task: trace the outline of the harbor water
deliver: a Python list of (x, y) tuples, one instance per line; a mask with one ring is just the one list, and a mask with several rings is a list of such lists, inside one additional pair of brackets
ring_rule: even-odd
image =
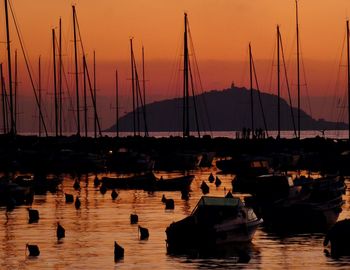
[[(94, 175), (84, 175), (80, 177), (81, 190), (73, 190), (74, 178), (66, 174), (60, 191), (43, 195), (36, 195), (32, 208), (40, 211), (40, 218), (38, 222), (29, 224), (27, 206), (20, 206), (7, 213), (5, 208), (0, 208), (0, 269), (350, 269), (350, 258), (333, 259), (325, 255), (323, 244), (324, 234), (281, 235), (265, 231), (263, 227), (259, 227), (251, 244), (225, 247), (223, 252), (212, 254), (189, 254), (173, 255), (167, 253), (165, 228), (172, 222), (179, 220), (189, 215), (202, 195), (200, 185), (204, 179), (210, 186), (210, 196), (223, 196), (231, 187), (232, 175), (218, 174), (214, 168), (194, 171), (195, 178), (191, 186), (192, 191), (189, 201), (181, 200), (181, 192), (150, 192), (139, 190), (118, 190), (118, 197), (113, 202), (110, 189), (104, 196), (93, 184)], [(140, 225), (149, 229), (150, 236), (148, 240), (139, 240), (138, 225), (130, 225), (130, 213), (138, 213)], [(64, 193), (70, 193), (80, 197), (82, 207), (77, 211), (73, 204), (66, 203)], [(41, 255), (33, 259), (26, 255), (26, 243), (39, 245)], [(350, 190), (348, 189), (343, 198), (345, 202), (339, 220), (349, 217)], [(125, 249), (124, 259), (114, 262), (114, 240)], [(163, 193), (166, 197), (175, 199), (175, 210), (166, 210), (161, 201)], [(222, 185), (218, 187), (206, 181), (211, 171), (222, 180)], [(66, 237), (58, 241), (56, 237), (57, 221), (66, 228)], [(238, 262), (237, 249), (246, 253), (251, 258), (246, 262)], [(177, 173), (156, 172), (164, 178), (177, 175)], [(245, 197), (242, 193), (234, 195)], [(350, 189), (350, 182), (346, 184)]]

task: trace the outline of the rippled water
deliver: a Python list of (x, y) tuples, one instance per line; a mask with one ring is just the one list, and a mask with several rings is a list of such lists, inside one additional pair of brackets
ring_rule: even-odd
[[(38, 223), (29, 224), (26, 206), (20, 206), (7, 214), (4, 208), (0, 209), (0, 269), (153, 269), (337, 269), (350, 269), (350, 258), (335, 260), (325, 256), (322, 244), (324, 235), (320, 234), (312, 235), (308, 234), (295, 236), (282, 237), (274, 234), (265, 232), (262, 228), (258, 229), (252, 244), (245, 247), (251, 258), (248, 264), (237, 263), (237, 257), (230, 248), (218, 256), (201, 257), (195, 254), (176, 256), (167, 254), (165, 242), (165, 229), (172, 222), (183, 218), (191, 212), (201, 195), (199, 187), (202, 180), (207, 180), (211, 170), (196, 171), (196, 177), (192, 185), (190, 201), (182, 201), (180, 192), (158, 192), (151, 193), (143, 191), (127, 190), (118, 190), (119, 196), (114, 202), (111, 198), (109, 190), (104, 196), (93, 185), (93, 175), (81, 177), (81, 192), (74, 191), (73, 187), (74, 179), (67, 175), (62, 185), (62, 191), (79, 195), (82, 203), (80, 210), (76, 210), (73, 204), (66, 204), (63, 192), (35, 196), (33, 208), (40, 210), (40, 219)], [(129, 217), (131, 213), (137, 213), (139, 217), (139, 224), (149, 229), (150, 239), (142, 241), (138, 240), (138, 225), (130, 225)], [(223, 183), (218, 189), (210, 183), (210, 195), (225, 195), (224, 187), (231, 188), (232, 175), (218, 175)], [(30, 258), (26, 256), (25, 249), (26, 242), (39, 245), (41, 253), (38, 258)], [(125, 256), (123, 260), (114, 263), (114, 243), (115, 239), (125, 250)], [(162, 193), (175, 200), (175, 210), (165, 210), (161, 201)], [(56, 238), (56, 226), (58, 220), (66, 229), (66, 237), (59, 242)], [(346, 201), (340, 219), (349, 217), (349, 190), (344, 197)]]

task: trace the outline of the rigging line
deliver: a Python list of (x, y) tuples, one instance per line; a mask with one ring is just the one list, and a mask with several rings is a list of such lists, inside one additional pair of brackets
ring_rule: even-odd
[[(50, 87), (49, 85), (51, 81), (52, 71), (52, 65), (51, 67), (52, 59), (52, 43), (50, 44), (49, 55), (49, 60), (47, 63), (46, 69), (44, 69), (46, 72), (46, 84), (43, 89), (43, 87), (39, 87), (41, 92), (41, 98), (40, 107), (43, 112), (43, 114), (47, 116), (47, 124), (48, 128), (52, 131), (53, 128), (52, 123), (52, 116), (53, 118), (52, 111), (52, 106), (47, 106), (43, 106), (43, 104), (47, 104), (46, 96), (48, 96)], [(42, 95), (44, 91), (45, 88), (45, 96)], [(43, 85), (42, 81), (41, 83), (40, 82), (41, 86)], [(47, 107), (51, 108), (48, 111)], [(38, 118), (40, 118), (40, 115), (38, 115)], [(51, 100), (50, 98), (50, 102), (51, 104)], [(41, 78), (43, 77), (42, 75)], [(38, 91), (39, 93), (39, 88)]]
[(42, 111), (39, 105), (39, 102), (37, 93), (34, 85), (34, 81), (31, 73), (29, 61), (28, 62), (27, 56), (25, 52), (25, 48), (23, 40), (21, 38), (18, 25), (15, 17), (11, 2), (9, 0), (9, 5), (12, 16), (16, 30), (19, 40), (21, 48), (24, 58), (26, 66), (30, 80), (33, 92), (34, 92), (36, 103), (38, 107), (39, 111), (39, 113), (44, 129), (46, 137), (48, 136), (48, 134), (45, 121), (43, 115)]
[[(144, 109), (145, 105), (142, 97), (140, 85), (139, 80), (138, 73), (137, 71), (135, 57), (133, 57), (134, 65), (135, 70), (133, 71), (135, 72), (136, 90), (139, 96), (141, 104), (143, 115), (144, 124), (145, 132), (146, 136), (148, 136), (148, 129), (146, 119), (145, 111)], [(139, 113), (139, 106), (137, 109), (137, 113)]]
[[(302, 69), (303, 71), (304, 83), (307, 95), (307, 101), (309, 108), (310, 116), (312, 117), (313, 115), (312, 110), (310, 97), (309, 92), (306, 76), (305, 66), (303, 56), (302, 58), (301, 56)], [(302, 56), (302, 52), (301, 55)]]
[[(67, 104), (71, 106), (70, 107), (68, 106), (69, 110), (74, 111), (74, 106), (72, 97), (71, 97), (69, 89), (70, 89), (69, 84), (65, 70), (65, 66), (62, 61), (62, 72), (64, 80), (66, 86), (66, 90), (69, 102), (69, 103)], [(73, 119), (75, 123), (76, 126), (77, 124), (77, 119), (75, 114), (73, 114)]]
[(88, 81), (90, 93), (90, 95), (92, 99), (93, 105), (95, 110), (94, 111), (97, 123), (99, 134), (100, 137), (102, 137), (102, 133), (100, 123), (99, 117), (98, 117), (96, 109), (96, 103), (94, 98), (93, 97), (92, 85), (91, 82), (88, 68), (86, 66), (86, 73)]
[[(136, 108), (135, 108), (137, 124), (137, 131), (139, 137), (140, 135), (140, 114), (139, 97), (138, 93), (140, 90), (139, 85), (140, 87), (138, 80), (138, 76), (135, 79), (135, 84), (136, 90), (135, 88), (136, 94), (135, 100), (136, 102)], [(133, 60), (132, 58), (133, 64), (135, 75), (135, 77), (136, 77), (137, 73), (137, 68), (136, 63), (135, 56), (136, 55), (132, 54)]]
[[(340, 54), (340, 58), (338, 62), (339, 64), (337, 69), (336, 80), (334, 88), (334, 92), (332, 101), (331, 102), (331, 109), (330, 118), (333, 119), (333, 117), (338, 117), (336, 116), (338, 115), (334, 116), (335, 112), (334, 112), (337, 107), (338, 107), (337, 100), (338, 102), (338, 98), (337, 98), (340, 81), (341, 69), (343, 56), (344, 54), (345, 43), (346, 37), (346, 33), (345, 33), (341, 47)], [(337, 115), (338, 113), (338, 109), (336, 113)]]
[[(272, 52), (272, 60), (269, 72), (268, 74), (270, 74), (269, 83), (268, 87), (265, 89), (268, 89), (269, 92), (267, 93), (272, 94), (273, 92), (272, 90), (273, 78), (275, 78), (274, 73), (273, 67), (274, 67), (276, 51), (276, 42), (273, 42), (274, 44)], [(267, 84), (266, 82), (265, 84)]]
[(194, 106), (195, 116), (196, 123), (198, 136), (199, 138), (201, 137), (200, 135), (199, 122), (197, 108), (196, 101), (196, 97), (194, 91), (194, 86), (192, 74), (191, 63), (190, 65), (190, 60), (188, 60), (189, 75), (190, 75), (191, 86), (193, 101)]
[[(89, 86), (90, 94), (92, 101), (94, 109), (94, 115), (96, 118), (96, 122), (98, 127), (99, 133), (99, 134), (102, 138), (102, 133), (100, 125), (100, 122), (97, 111), (96, 100), (95, 100), (92, 88), (88, 67), (86, 65), (86, 69)], [(84, 57), (86, 55), (85, 52), (83, 44), (82, 39), (80, 28), (78, 20), (77, 14), (75, 11), (75, 16), (77, 28), (81, 46), (82, 52)]]
[(304, 60), (301, 43), (300, 36), (299, 38), (299, 46), (300, 56), (302, 68), (303, 77), (304, 81), (304, 85), (306, 90), (307, 98), (307, 104), (308, 102), (310, 116), (312, 117), (312, 110), (310, 98), (307, 82), (306, 75)]
[(263, 107), (261, 96), (261, 94), (257, 77), (256, 68), (255, 70), (255, 65), (253, 57), (253, 55), (251, 55), (252, 66), (253, 68), (253, 72), (255, 80), (256, 86), (257, 89), (259, 102), (262, 114), (264, 126), (266, 133), (267, 137), (269, 137), (268, 130), (267, 126), (266, 119)]
[(285, 79), (288, 95), (290, 106), (290, 108), (292, 120), (294, 132), (295, 137), (297, 137), (296, 128), (295, 119), (293, 111), (293, 108), (291, 96), (289, 84), (287, 70), (284, 54), (284, 50), (282, 41), (281, 32), (279, 35), (279, 40), (281, 47), (282, 58), (284, 70), (285, 75)]
[(3, 129), (7, 132), (9, 131), (9, 113), (10, 103), (6, 89), (6, 86), (5, 79), (3, 76), (2, 71), (1, 69), (2, 81), (1, 79), (2, 85), (2, 94), (3, 100), (4, 106), (3, 104), (4, 112), (4, 118), (5, 116), (4, 127), (7, 127)]
[(198, 63), (194, 47), (192, 36), (190, 28), (189, 21), (187, 20), (188, 33), (190, 42), (190, 46), (192, 54), (194, 58), (194, 60), (195, 70), (198, 77), (200, 88), (202, 95), (202, 96), (204, 107), (205, 116), (207, 120), (210, 133), (211, 136), (213, 136), (212, 129), (212, 127), (209, 115), (208, 108), (206, 100), (204, 93), (204, 89), (202, 83), (201, 77), (200, 75)]

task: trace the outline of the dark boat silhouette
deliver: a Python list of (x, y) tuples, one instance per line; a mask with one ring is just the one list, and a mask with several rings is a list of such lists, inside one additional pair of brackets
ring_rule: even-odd
[(337, 176), (328, 176), (317, 179), (305, 178), (293, 181), (291, 176), (277, 174), (279, 175), (265, 175), (257, 178), (256, 187), (256, 192), (253, 197), (245, 199), (248, 203), (252, 201), (257, 214), (263, 218), (265, 226), (273, 230), (291, 232), (325, 232), (334, 224), (335, 224), (342, 209), (343, 202), (342, 197), (345, 191), (344, 178)]
[(232, 198), (216, 197), (202, 196), (197, 205), (189, 216), (179, 221), (172, 223), (166, 230), (167, 240), (166, 240), (168, 249), (173, 250), (188, 248), (207, 248), (229, 243), (244, 242), (250, 242), (252, 239), (257, 228), (263, 222), (255, 214), (251, 208), (245, 206), (239, 198)]
[(113, 189), (115, 188), (120, 189), (139, 189), (155, 191), (171, 191), (189, 189), (190, 186), (194, 178), (194, 175), (188, 175), (177, 177), (165, 179), (160, 178), (156, 177), (153, 173), (145, 173), (147, 174), (136, 175), (128, 177), (123, 178), (109, 177), (102, 177), (102, 183), (106, 188)]

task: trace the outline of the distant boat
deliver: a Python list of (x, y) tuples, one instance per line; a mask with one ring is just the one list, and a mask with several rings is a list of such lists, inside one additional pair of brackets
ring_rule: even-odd
[(203, 155), (199, 153), (193, 152), (167, 152), (165, 153), (160, 153), (158, 157), (156, 158), (155, 167), (156, 170), (174, 171), (175, 170), (193, 170), (199, 168)]
[(197, 248), (201, 249), (221, 245), (233, 243), (250, 242), (252, 239), (258, 226), (262, 223), (262, 219), (257, 218), (252, 208), (246, 207), (242, 201), (238, 198), (213, 197), (203, 196), (199, 201), (197, 205), (189, 216), (179, 221), (173, 223), (166, 229), (168, 250), (176, 250)]
[(163, 179), (162, 177), (160, 178), (156, 177), (153, 172), (139, 175), (136, 175), (128, 177), (103, 177), (101, 181), (104, 186), (109, 189), (133, 189), (154, 190), (163, 191), (182, 190), (189, 189), (190, 186), (194, 178), (194, 175), (187, 175), (171, 178)]
[(323, 232), (328, 230), (337, 220), (342, 209), (343, 202), (342, 197), (345, 191), (344, 178), (337, 176), (330, 176), (317, 179), (304, 178), (293, 181), (291, 177), (286, 175), (266, 175), (257, 177), (256, 186), (256, 192), (252, 200), (255, 200), (256, 212), (264, 219), (264, 223), (268, 228), (279, 231), (296, 232)]
[(152, 171), (155, 163), (153, 159), (148, 155), (123, 148), (122, 148), (117, 151), (111, 151), (107, 154), (106, 165), (108, 169), (112, 171), (125, 172), (143, 172)]

